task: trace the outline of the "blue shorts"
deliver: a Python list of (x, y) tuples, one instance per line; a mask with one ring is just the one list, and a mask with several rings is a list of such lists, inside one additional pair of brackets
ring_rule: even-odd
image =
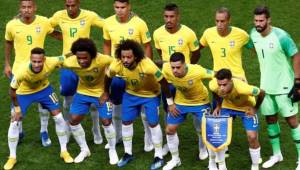
[(40, 103), (43, 108), (48, 110), (49, 112), (59, 109), (59, 103), (57, 95), (54, 93), (52, 88), (49, 84), (49, 86), (42, 90), (38, 92), (31, 94), (22, 95), (18, 94), (17, 95), (18, 102), (20, 106), (21, 110), (23, 116), (25, 116), (27, 109), (32, 103)]
[(140, 114), (142, 106), (143, 106), (145, 111), (146, 119), (147, 120), (149, 125), (155, 125), (159, 123), (159, 110), (160, 100), (160, 96), (146, 98), (148, 97), (141, 97), (129, 94), (130, 93), (125, 92), (123, 96), (122, 111), (122, 121), (134, 121), (139, 114)]
[(72, 71), (71, 70), (62, 68), (61, 70), (60, 68), (60, 94), (63, 96), (73, 96), (76, 92), (77, 87), (79, 79), (77, 75)]
[(84, 115), (88, 113), (89, 113), (89, 109), (93, 103), (95, 105), (99, 113), (99, 117), (103, 119), (111, 119), (112, 117), (112, 104), (109, 102), (107, 102), (102, 105), (100, 105), (99, 100), (99, 98), (85, 95), (77, 93), (74, 96), (73, 101), (70, 107), (70, 114), (77, 115)]
[(196, 116), (199, 121), (201, 122), (202, 116), (206, 114), (209, 114), (211, 110), (210, 104), (207, 104), (195, 106), (188, 106), (180, 105), (176, 104), (176, 108), (180, 111), (180, 115), (176, 117), (174, 117), (170, 114), (172, 113), (168, 113), (167, 120), (167, 124), (174, 124), (176, 125), (181, 123), (185, 120), (188, 113), (191, 113)]
[(250, 117), (245, 114), (247, 113), (239, 111), (230, 109), (221, 109), (221, 115), (224, 115), (234, 117), (241, 117), (243, 124), (244, 128), (248, 131), (257, 131), (259, 126), (259, 122), (257, 114), (255, 114), (255, 116)]
[[(164, 95), (163, 90), (161, 94), (163, 104), (163, 108), (166, 113), (168, 112), (168, 104), (167, 103), (165, 93)], [(173, 85), (173, 84), (168, 83), (168, 86), (170, 90), (173, 97), (175, 97), (176, 91), (176, 89)]]
[(125, 79), (124, 81), (121, 77), (113, 77), (112, 79), (111, 86), (111, 90), (110, 99), (113, 104), (118, 105), (122, 103), (122, 97), (125, 91), (126, 85)]

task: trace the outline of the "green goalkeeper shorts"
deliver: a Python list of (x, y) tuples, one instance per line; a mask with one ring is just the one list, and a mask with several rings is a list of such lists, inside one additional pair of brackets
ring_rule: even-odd
[(261, 103), (260, 109), (260, 113), (264, 115), (265, 116), (269, 116), (274, 115), (278, 113), (282, 115), (281, 116), (285, 117), (289, 117), (294, 115), (298, 113), (298, 103), (292, 103), (291, 99), (286, 95), (288, 94), (280, 95), (274, 95), (266, 94), (262, 104)]

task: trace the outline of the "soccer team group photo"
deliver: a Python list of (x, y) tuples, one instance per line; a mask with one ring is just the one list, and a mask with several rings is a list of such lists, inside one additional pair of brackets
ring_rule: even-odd
[(2, 15), (1, 27), (3, 44), (0, 48), (2, 55), (3, 74), (1, 78), (0, 101), (1, 124), (0, 135), (0, 167), (6, 170), (17, 169), (147, 169), (155, 170), (192, 169), (226, 170), (243, 169), (273, 169), (300, 170), (300, 129), (298, 115), (298, 103), (300, 99), (300, 54), (298, 49), (300, 44), (298, 25), (300, 3), (296, 1), (216, 1), (175, 1), (115, 0), (108, 1), (74, 0), (48, 1), (44, 0), (5, 0), (0, 11)]

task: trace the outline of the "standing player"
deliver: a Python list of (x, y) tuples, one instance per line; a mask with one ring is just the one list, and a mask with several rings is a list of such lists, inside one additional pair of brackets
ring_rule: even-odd
[(64, 63), (64, 67), (68, 68), (74, 71), (79, 77), (79, 81), (76, 93), (72, 102), (70, 110), (70, 125), (71, 131), (76, 141), (81, 148), (81, 152), (74, 160), (75, 163), (79, 163), (83, 161), (86, 157), (90, 156), (90, 151), (86, 142), (85, 133), (80, 123), (83, 119), (85, 114), (89, 113), (89, 109), (93, 104), (97, 109), (99, 113), (97, 117), (100, 117), (102, 122), (105, 134), (109, 144), (109, 154), (110, 164), (115, 164), (118, 162), (118, 158), (117, 153), (115, 149), (116, 138), (115, 137), (115, 131), (112, 124), (112, 120), (111, 105), (109, 102), (99, 102), (99, 97), (103, 94), (104, 90), (104, 83), (105, 71), (113, 59), (109, 56), (97, 53), (96, 46), (92, 40), (85, 38), (80, 38), (72, 44), (71, 49), (72, 53), (77, 56), (72, 56), (66, 59)]
[[(43, 48), (45, 39), (48, 34), (53, 37), (60, 40), (62, 39), (60, 32), (54, 31), (50, 24), (48, 19), (45, 17), (37, 15), (36, 14), (37, 7), (34, 0), (20, 0), (19, 7), (19, 15), (7, 23), (6, 27), (5, 36), (5, 69), (4, 71), (7, 78), (12, 79), (14, 75), (19, 69), (21, 64), (29, 61), (30, 57), (30, 52), (34, 47), (38, 47)], [(47, 131), (48, 124), (49, 114), (47, 110), (43, 109), (39, 106), (41, 129), (40, 129), (42, 145), (46, 147), (51, 145), (51, 141), (48, 136), (48, 129)], [(13, 67), (11, 70), (10, 62), (11, 54), (13, 47), (15, 51), (15, 58), (13, 63)], [(20, 119), (19, 123), (20, 141), (24, 135), (22, 127), (22, 122)], [(10, 113), (15, 113), (12, 109)]]
[[(164, 20), (165, 24), (154, 31), (153, 37), (155, 45), (160, 57), (161, 57), (161, 61), (156, 62), (159, 66), (166, 62), (169, 62), (170, 56), (175, 52), (180, 52), (184, 54), (185, 58), (185, 62), (188, 64), (192, 63), (193, 64), (197, 64), (200, 56), (199, 47), (199, 42), (194, 31), (182, 24), (180, 24), (180, 15), (178, 5), (171, 3), (164, 6)], [(194, 126), (197, 131), (197, 134), (199, 138), (199, 158), (202, 160), (206, 159), (208, 155), (206, 148), (202, 142), (200, 125), (195, 116), (194, 119)], [(164, 108), (167, 114), (167, 106), (165, 97), (162, 94), (162, 99), (164, 103)], [(169, 83), (169, 87), (171, 90), (173, 95), (175, 95), (175, 89), (173, 85)], [(165, 154), (168, 152), (165, 152), (167, 148), (164, 145), (164, 152)]]
[[(162, 72), (164, 76), (168, 82), (173, 84), (176, 88), (176, 92), (175, 101), (176, 107), (179, 111), (179, 114), (173, 114), (169, 113), (167, 117), (167, 124), (166, 129), (168, 146), (172, 155), (172, 159), (163, 168), (163, 170), (170, 170), (176, 167), (181, 165), (178, 148), (179, 144), (179, 139), (177, 135), (177, 129), (180, 123), (184, 122), (185, 119), (188, 113), (192, 113), (197, 118), (200, 123), (203, 115), (204, 114), (210, 113), (210, 106), (208, 93), (207, 89), (202, 82), (202, 79), (211, 79), (213, 76), (213, 71), (204, 69), (204, 68), (198, 65), (186, 64), (184, 53), (176, 52), (171, 55), (170, 59), (170, 63), (164, 64)], [(198, 124), (201, 126), (201, 123)]]
[(67, 126), (62, 114), (59, 108), (59, 104), (58, 99), (51, 86), (49, 83), (48, 78), (49, 74), (57, 67), (62, 64), (64, 59), (62, 56), (58, 57), (45, 57), (45, 51), (40, 48), (35, 48), (31, 50), (30, 62), (28, 63), (19, 65), (19, 70), (15, 74), (11, 83), (10, 94), (14, 108), (13, 109), (14, 114), (11, 120), (10, 126), (8, 132), (8, 142), (10, 153), (9, 159), (4, 166), (4, 170), (9, 170), (13, 168), (16, 163), (16, 153), (17, 145), (19, 138), (19, 121), (25, 116), (27, 109), (31, 104), (36, 102), (41, 104), (43, 108), (47, 109), (51, 114), (55, 122), (56, 131), (59, 141), (61, 149), (61, 153), (60, 156), (64, 159), (65, 163), (73, 163), (73, 158), (69, 154), (66, 146), (67, 142), (66, 127)]
[[(159, 124), (160, 84), (162, 85), (162, 88), (166, 94), (170, 105), (170, 109), (173, 114), (175, 106), (168, 88), (167, 83), (158, 67), (147, 57), (145, 57), (144, 52), (140, 44), (132, 40), (125, 40), (118, 45), (116, 51), (116, 59), (110, 66), (107, 75), (107, 79), (105, 87), (107, 92), (109, 91), (109, 86), (111, 81), (111, 77), (118, 75), (126, 81), (126, 91), (123, 96), (122, 113), (122, 134), (125, 153), (121, 160), (118, 162), (118, 166), (122, 167), (129, 163), (133, 159), (132, 150), (133, 126), (133, 122), (140, 113), (142, 107), (145, 109), (146, 119), (150, 128), (151, 136), (155, 150), (154, 161), (150, 169), (158, 169), (163, 166), (162, 143), (162, 132)], [(105, 98), (109, 98), (106, 94)]]
[[(217, 101), (217, 105), (213, 113), (216, 116), (220, 115), (224, 116), (237, 116), (241, 117), (244, 127), (246, 131), (249, 144), (249, 150), (252, 162), (251, 170), (259, 170), (260, 150), (260, 146), (258, 140), (258, 136), (257, 132), (258, 128), (258, 124), (257, 111), (261, 104), (263, 100), (265, 95), (264, 90), (262, 90), (257, 87), (249, 85), (240, 79), (232, 78), (232, 72), (228, 69), (221, 69), (215, 74), (216, 79), (210, 80), (209, 87)], [(216, 160), (219, 164), (219, 170), (226, 170), (225, 157), (224, 151), (218, 151), (224, 153)], [(210, 159), (210, 169), (212, 164)], [(256, 98), (252, 96), (257, 96), (257, 100), (254, 99)], [(214, 154), (212, 150), (210, 154)], [(223, 98), (223, 101), (220, 99)]]
[(249, 38), (247, 33), (241, 29), (236, 27), (230, 26), (230, 19), (231, 17), (230, 12), (226, 7), (222, 7), (216, 10), (215, 20), (216, 26), (206, 29), (200, 39), (200, 48), (209, 47), (211, 51), (213, 59), (213, 69), (215, 72), (223, 68), (227, 68), (230, 69), (234, 77), (236, 77), (246, 81), (245, 73), (242, 66), (242, 49), (244, 45), (248, 42)]
[[(278, 121), (278, 112), (282, 115), (290, 126), (292, 137), (296, 145), (298, 156), (298, 161), (300, 160), (300, 129), (297, 116), (298, 110), (298, 103), (296, 102), (300, 100), (300, 55), (294, 42), (288, 33), (279, 28), (271, 26), (271, 20), (270, 13), (267, 7), (257, 7), (254, 11), (254, 19), (255, 29), (252, 29), (250, 34), (251, 40), (249, 44), (249, 48), (255, 48), (259, 60), (261, 76), (260, 83), (261, 88), (266, 91), (266, 96), (261, 107), (261, 112), (266, 118), (268, 135), (272, 146), (273, 154), (268, 161), (263, 164), (263, 168), (270, 168), (275, 164), (283, 160), (281, 152), (279, 139), (280, 133), (280, 129)], [(299, 161), (298, 163), (297, 170), (300, 169)], [(291, 96), (288, 96), (289, 92)]]
[[(104, 54), (108, 55), (115, 56), (115, 49), (118, 44), (122, 41), (127, 39), (131, 39), (136, 41), (144, 46), (145, 54), (148, 57), (152, 59), (152, 50), (150, 42), (151, 38), (150, 33), (147, 26), (145, 22), (134, 13), (131, 10), (131, 5), (129, 0), (114, 0), (114, 5), (115, 15), (109, 17), (105, 19), (105, 23), (103, 29), (103, 35), (104, 41), (103, 50)], [(122, 138), (121, 129), (122, 124), (121, 117), (121, 109), (122, 97), (121, 97), (125, 90), (125, 82), (119, 77), (114, 77), (112, 83), (111, 89), (112, 89), (111, 99), (113, 103), (113, 119), (116, 132), (117, 141), (119, 142)], [(144, 143), (145, 141), (144, 150), (147, 151), (151, 151), (153, 148), (150, 135), (151, 136), (149, 128), (147, 125), (144, 114), (142, 114), (142, 120), (145, 130)]]
[[(50, 19), (52, 27), (59, 26), (62, 31), (63, 37), (63, 54), (69, 54), (72, 43), (79, 38), (88, 38), (90, 35), (90, 30), (92, 26), (96, 26), (102, 29), (103, 23), (103, 19), (94, 12), (82, 9), (80, 9), (80, 0), (65, 0), (65, 10), (57, 11)], [(78, 82), (78, 77), (75, 73), (70, 70), (66, 69), (60, 69), (60, 77), (61, 93), (64, 97), (64, 105), (65, 113), (68, 113), (69, 108), (72, 101), (73, 95), (75, 94)], [(94, 144), (101, 144), (103, 140), (101, 134), (99, 126), (99, 121), (97, 109), (93, 106), (91, 109), (91, 113), (93, 122), (93, 127), (92, 129), (94, 137)]]

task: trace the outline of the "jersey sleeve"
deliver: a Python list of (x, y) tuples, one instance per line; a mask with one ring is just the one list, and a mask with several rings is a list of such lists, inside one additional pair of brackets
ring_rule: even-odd
[(213, 79), (209, 82), (209, 88), (212, 92), (217, 93), (218, 89), (218, 86), (217, 81), (215, 78)]
[(260, 92), (260, 89), (258, 87), (250, 85), (240, 80), (238, 80), (235, 84), (236, 89), (237, 89), (239, 94), (249, 95), (254, 96), (258, 96)]
[(92, 25), (95, 26), (100, 27), (98, 28), (103, 28), (104, 23), (104, 19), (94, 12), (91, 13), (92, 17)]
[(55, 28), (59, 23), (59, 12), (57, 12), (50, 18), (49, 19), (50, 23), (53, 28)]
[(254, 49), (255, 47), (253, 41), (251, 37), (252, 33), (253, 32), (255, 28), (253, 28), (250, 32), (249, 40), (248, 41), (245, 45), (246, 48), (249, 49)]
[(154, 44), (156, 49), (161, 49), (159, 42), (159, 37), (158, 39), (159, 35), (158, 36), (159, 33), (157, 29), (155, 32), (154, 30), (153, 36)]
[(150, 75), (154, 75), (154, 77), (156, 80), (158, 82), (164, 78), (164, 77), (160, 69), (153, 63), (151, 59), (147, 58), (145, 59), (147, 59), (144, 66), (145, 66), (145, 70), (147, 70), (147, 73)]
[(5, 35), (5, 40), (8, 41), (13, 41), (14, 39), (12, 32), (12, 28), (10, 23), (9, 22), (6, 26)]
[(204, 68), (203, 67), (198, 65), (199, 66), (198, 71), (199, 69), (199, 74), (200, 74), (202, 79), (212, 79), (214, 76), (214, 72), (212, 70)]
[(54, 27), (51, 25), (50, 21), (51, 20), (47, 18), (45, 24), (45, 28), (47, 29), (47, 33), (50, 34), (54, 31)]
[(145, 44), (151, 41), (151, 35), (149, 30), (145, 22), (143, 21), (142, 20), (139, 26), (141, 38), (142, 43)]
[(280, 44), (284, 52), (285, 52), (286, 56), (291, 57), (295, 55), (298, 51), (298, 49), (295, 43), (288, 33), (285, 32), (285, 34), (279, 37)]
[(192, 30), (191, 32), (191, 36), (190, 34), (188, 44), (190, 51), (195, 51), (199, 49), (199, 42), (196, 35)]
[(204, 47), (208, 46), (207, 39), (206, 38), (207, 34), (207, 30), (205, 31), (204, 32), (201, 38), (200, 39), (200, 45), (204, 46)]
[(104, 40), (111, 40), (110, 33), (109, 35), (108, 25), (109, 25), (107, 21), (105, 19), (103, 26), (103, 36)]
[(119, 66), (119, 61), (116, 59), (114, 59), (108, 68), (106, 72), (106, 75), (111, 78), (117, 75), (120, 69)]
[(20, 76), (14, 75), (12, 80), (10, 84), (11, 88), (16, 89), (18, 89), (22, 81), (22, 78)]
[(54, 66), (52, 67), (62, 67), (64, 63), (65, 58), (63, 55), (61, 56), (48, 57), (46, 58), (52, 62), (50, 63)]
[(242, 30), (242, 36), (241, 37), (242, 41), (242, 45), (245, 46), (249, 41), (249, 36), (246, 32)]

